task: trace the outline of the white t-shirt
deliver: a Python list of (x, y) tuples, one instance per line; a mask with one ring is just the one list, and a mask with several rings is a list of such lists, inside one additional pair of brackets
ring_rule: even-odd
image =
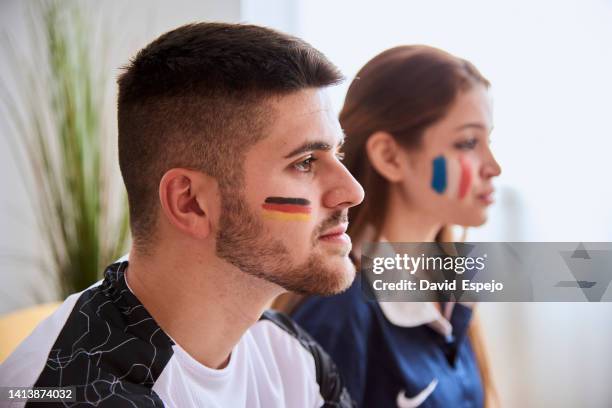
[[(87, 290), (69, 297), (55, 313), (41, 323), (33, 332), (0, 367), (0, 385), (18, 387), (44, 387), (75, 386), (77, 403), (67, 401), (66, 406), (129, 407), (292, 407), (351, 406), (352, 402), (341, 382), (334, 364), (320, 347), (286, 316), (268, 311), (243, 336), (233, 350), (226, 368), (218, 370), (209, 368), (199, 363), (164, 333), (127, 286), (124, 275), (127, 262), (120, 262), (110, 266), (105, 273), (105, 279)], [(25, 402), (8, 404), (5, 400), (1, 406), (25, 406)]]

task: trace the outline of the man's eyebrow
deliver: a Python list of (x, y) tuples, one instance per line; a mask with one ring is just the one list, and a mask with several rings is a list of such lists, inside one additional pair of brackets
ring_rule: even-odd
[(287, 159), (300, 154), (310, 151), (328, 151), (332, 149), (332, 147), (329, 143), (321, 141), (310, 141), (312, 142), (307, 142), (295, 149), (283, 158)]

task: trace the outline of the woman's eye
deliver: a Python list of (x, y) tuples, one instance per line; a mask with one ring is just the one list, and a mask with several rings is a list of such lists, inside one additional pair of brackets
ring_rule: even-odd
[(467, 140), (455, 143), (455, 147), (458, 149), (465, 150), (472, 150), (477, 145), (478, 141), (476, 138), (472, 138)]
[(294, 163), (294, 168), (299, 171), (304, 173), (311, 172), (313, 164), (317, 159), (312, 156), (310, 156), (305, 159), (295, 164)]

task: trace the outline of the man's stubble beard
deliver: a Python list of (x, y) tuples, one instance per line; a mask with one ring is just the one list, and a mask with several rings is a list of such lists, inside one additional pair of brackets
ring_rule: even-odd
[(346, 289), (354, 279), (355, 273), (354, 267), (346, 254), (331, 255), (344, 258), (333, 271), (324, 261), (321, 254), (317, 254), (314, 250), (318, 242), (318, 235), (324, 230), (339, 224), (347, 218), (345, 213), (337, 212), (315, 229), (310, 243), (312, 251), (307, 260), (299, 265), (295, 265), (287, 247), (282, 240), (269, 237), (260, 219), (248, 209), (240, 191), (221, 191), (222, 208), (219, 229), (216, 238), (216, 254), (245, 273), (278, 285), (289, 291), (306, 295), (330, 295), (338, 293)]

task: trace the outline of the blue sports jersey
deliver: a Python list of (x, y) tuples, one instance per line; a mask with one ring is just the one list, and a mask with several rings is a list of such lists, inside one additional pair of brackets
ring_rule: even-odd
[(400, 327), (390, 322), (377, 302), (366, 300), (361, 291), (361, 283), (358, 277), (351, 287), (342, 294), (327, 298), (315, 296), (308, 299), (291, 316), (324, 347), (336, 362), (350, 392), (359, 407), (483, 407), (483, 390), (477, 363), (467, 333), (472, 312), (470, 308), (460, 304), (454, 304), (450, 318), (453, 335), (445, 336), (426, 324), (410, 327)]

